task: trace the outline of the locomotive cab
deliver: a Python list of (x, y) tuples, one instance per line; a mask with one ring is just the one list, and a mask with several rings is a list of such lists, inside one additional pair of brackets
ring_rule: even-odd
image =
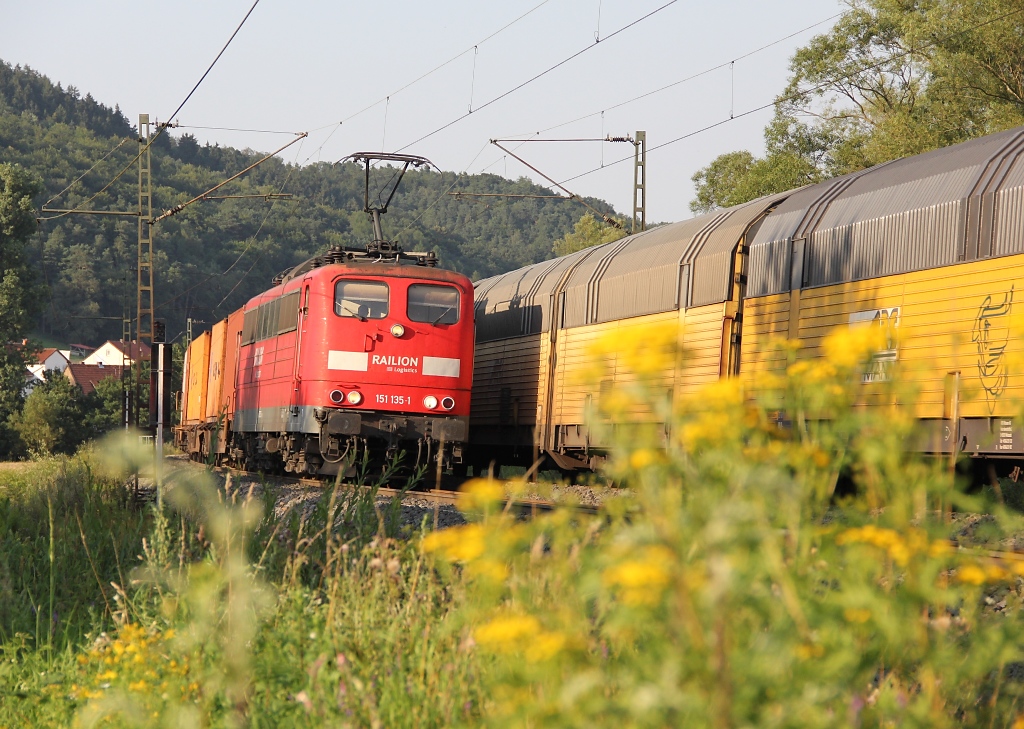
[(462, 445), (467, 439), (473, 364), (473, 284), (463, 275), (402, 259), (358, 256), (336, 248), (331, 253), (282, 277), (280, 285), (248, 302), (239, 343), (238, 406), (234, 422), (236, 459), (262, 469), (282, 462), (286, 472), (333, 475), (366, 457), (380, 465), (404, 455), (403, 462), (413, 468), (435, 463), (447, 468), (461, 464)]
[[(374, 239), (363, 248), (337, 246), (277, 276), (271, 289), (253, 298), (222, 327), (224, 352), (234, 353), (233, 396), (224, 415), (223, 460), (253, 469), (328, 475), (357, 470), (366, 459), (378, 470), (397, 460), (411, 468), (435, 466), (445, 469), (461, 465), (463, 445), (467, 439), (474, 350), (473, 287), (467, 276), (437, 268), (434, 253), (404, 253), (398, 245), (383, 238), (380, 221), (406, 168), (430, 163), (415, 156), (362, 153), (351, 159), (366, 163), (368, 189), (371, 160), (405, 165), (389, 177), (396, 182), (385, 202), (372, 204), (367, 193), (365, 207), (373, 223)], [(196, 435), (210, 423), (181, 428), (181, 442), (202, 441)]]

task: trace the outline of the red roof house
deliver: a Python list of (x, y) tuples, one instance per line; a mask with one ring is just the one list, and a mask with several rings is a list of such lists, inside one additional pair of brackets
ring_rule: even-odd
[(74, 384), (78, 385), (86, 395), (94, 391), (98, 382), (110, 378), (121, 378), (122, 367), (118, 366), (92, 365), (81, 363), (70, 363), (64, 372), (65, 376)]

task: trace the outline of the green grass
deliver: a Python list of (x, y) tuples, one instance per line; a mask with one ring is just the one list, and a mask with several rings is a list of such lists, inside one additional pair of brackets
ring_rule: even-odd
[(462, 648), (463, 633), (448, 625), (455, 595), (418, 550), (418, 542), (389, 538), (398, 527), (363, 497), (348, 499), (328, 488), (311, 516), (278, 520), (272, 515), (273, 492), (263, 502), (220, 490), (193, 467), (172, 475), (166, 513), (133, 504), (122, 486), (123, 474), (109, 472), (89, 453), (71, 458), (0, 468), (0, 727), (88, 725), (104, 715), (112, 726), (424, 726), (474, 724), (481, 706), (474, 655)]
[(38, 343), (44, 348), (55, 348), (61, 350), (66, 350), (70, 349), (70, 343), (64, 340), (38, 332), (33, 332), (28, 335), (29, 339)]

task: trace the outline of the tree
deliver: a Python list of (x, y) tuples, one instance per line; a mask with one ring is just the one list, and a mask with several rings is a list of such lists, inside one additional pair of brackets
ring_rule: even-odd
[(122, 383), (120, 378), (114, 377), (109, 377), (96, 383), (95, 389), (85, 399), (85, 417), (86, 429), (92, 439), (119, 428), (122, 424)]
[(36, 457), (57, 454), (73, 454), (87, 438), (85, 397), (79, 387), (72, 384), (60, 371), (54, 370), (46, 373), (45, 381), (36, 386), (26, 399), (22, 411), (12, 416), (12, 422), (30, 454)]
[(0, 162), (0, 458), (9, 458), (17, 449), (17, 436), (8, 423), (22, 405), (22, 392), (26, 379), (26, 365), (33, 352), (31, 348), (21, 346), (21, 340), (27, 332), (38, 309), (39, 291), (34, 285), (34, 278), (25, 250), (26, 243), (35, 230), (35, 211), (32, 199), (42, 188), (36, 178), (17, 166)]
[(588, 212), (575, 223), (573, 231), (554, 242), (553, 249), (555, 255), (561, 256), (593, 246), (611, 242), (622, 238), (628, 233), (622, 228), (616, 228), (597, 220), (594, 215)]
[(690, 203), (691, 210), (698, 214), (711, 212), (716, 209), (728, 207), (818, 181), (820, 173), (806, 158), (789, 150), (777, 150), (765, 158), (757, 159), (747, 151), (733, 152), (719, 156), (711, 164), (695, 173), (692, 178), (697, 190), (697, 198)]
[(766, 156), (757, 160), (745, 152), (726, 153), (693, 176), (698, 196), (691, 206), (696, 212), (736, 204), (762, 196), (1024, 124), (1024, 35), (1021, 31), (1020, 0), (849, 0), (849, 8), (829, 32), (815, 37), (792, 57), (788, 84), (776, 101), (775, 117), (765, 130)]

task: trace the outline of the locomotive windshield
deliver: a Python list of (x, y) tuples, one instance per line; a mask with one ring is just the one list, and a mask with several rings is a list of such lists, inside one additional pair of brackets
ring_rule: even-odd
[(382, 282), (359, 280), (338, 280), (335, 289), (335, 314), (342, 317), (353, 317), (362, 320), (386, 318), (389, 311), (389, 290), (387, 284)]
[(459, 307), (460, 297), (458, 289), (449, 286), (422, 284), (412, 284), (408, 290), (408, 308), (407, 313), (410, 320), (417, 322), (428, 322), (432, 324), (453, 324), (459, 322)]

